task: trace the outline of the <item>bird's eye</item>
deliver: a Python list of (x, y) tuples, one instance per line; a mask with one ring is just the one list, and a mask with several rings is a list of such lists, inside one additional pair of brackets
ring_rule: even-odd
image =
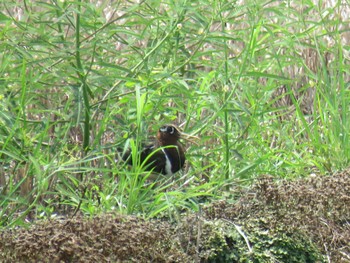
[(167, 133), (172, 135), (176, 133), (177, 131), (175, 127), (171, 126), (163, 126), (158, 130), (163, 133)]
[(175, 132), (175, 128), (171, 126), (169, 126), (168, 129), (168, 131), (170, 134), (174, 134)]

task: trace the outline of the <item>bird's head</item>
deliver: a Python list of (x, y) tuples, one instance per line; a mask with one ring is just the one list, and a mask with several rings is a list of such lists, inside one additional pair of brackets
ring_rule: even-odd
[(179, 139), (184, 139), (193, 142), (192, 140), (194, 139), (198, 139), (198, 137), (191, 135), (186, 134), (180, 131), (176, 126), (172, 125), (163, 125), (158, 131), (157, 135), (157, 139), (160, 145), (160, 146), (175, 145), (176, 145)]

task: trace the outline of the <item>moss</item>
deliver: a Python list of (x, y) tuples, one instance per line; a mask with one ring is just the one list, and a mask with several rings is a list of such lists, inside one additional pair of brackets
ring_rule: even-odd
[(241, 250), (244, 245), (240, 236), (238, 232), (234, 229), (228, 225), (228, 223), (221, 220), (216, 220), (214, 221), (207, 221), (204, 226), (207, 230), (206, 231), (206, 238), (203, 243), (201, 247), (201, 257), (203, 262), (231, 262), (236, 261), (240, 258)]
[(249, 228), (249, 239), (252, 245), (253, 252), (247, 258), (247, 262), (275, 262), (306, 263), (325, 262), (320, 251), (305, 233), (297, 231), (291, 232), (286, 226), (280, 226), (269, 230), (261, 219), (249, 222), (245, 228)]
[(262, 220), (253, 220), (247, 223), (242, 229), (237, 225), (232, 222), (225, 220), (215, 220), (211, 221), (206, 221), (203, 226), (203, 233), (207, 237), (201, 241), (200, 252), (201, 262), (283, 262), (308, 263), (323, 262), (323, 258), (320, 252), (307, 236), (298, 232), (291, 233), (286, 229), (281, 227), (276, 229), (266, 229)]

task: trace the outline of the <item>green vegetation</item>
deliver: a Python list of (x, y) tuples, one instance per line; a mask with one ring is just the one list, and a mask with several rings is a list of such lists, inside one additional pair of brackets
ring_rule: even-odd
[(210, 237), (205, 241), (203, 240), (203, 253), (201, 256), (207, 260), (203, 262), (264, 262), (268, 263), (273, 262), (323, 262), (320, 252), (310, 241), (307, 236), (285, 229), (279, 229), (275, 232), (266, 230), (261, 222), (250, 222), (250, 225), (245, 227), (250, 228), (249, 237), (249, 241), (242, 230), (237, 225), (233, 225), (228, 221), (219, 220), (209, 226), (203, 225), (205, 236)]
[[(127, 214), (136, 214), (149, 218), (164, 214), (176, 218), (181, 211), (188, 209), (197, 211), (201, 202), (224, 196), (232, 185), (245, 185), (261, 174), (287, 178), (306, 176), (313, 172), (323, 174), (347, 167), (350, 155), (349, 132), (350, 128), (348, 80), (349, 72), (347, 54), (349, 45), (344, 45), (341, 9), (345, 7), (338, 2), (332, 7), (321, 7), (310, 2), (250, 1), (243, 3), (232, 1), (145, 1), (138, 4), (126, 1), (76, 1), (1, 1), (0, 26), (0, 87), (0, 176), (0, 226), (12, 226), (25, 224), (25, 219), (53, 217), (58, 214), (72, 214), (78, 211), (90, 216), (111, 211)], [(130, 145), (134, 153), (138, 152), (141, 142), (165, 123), (175, 123), (185, 131), (201, 137), (200, 145), (188, 145), (188, 168), (171, 179), (148, 180), (150, 173), (144, 172), (141, 164), (130, 168), (118, 160), (117, 149)]]

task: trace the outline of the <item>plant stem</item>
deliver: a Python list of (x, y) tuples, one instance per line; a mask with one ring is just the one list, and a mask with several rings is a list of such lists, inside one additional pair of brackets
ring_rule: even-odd
[(75, 42), (76, 48), (76, 55), (75, 53), (76, 61), (76, 67), (77, 73), (82, 85), (83, 99), (85, 114), (84, 122), (83, 143), (83, 149), (86, 154), (89, 149), (89, 145), (90, 141), (89, 142), (90, 134), (90, 110), (89, 95), (91, 95), (91, 92), (86, 82), (86, 77), (84, 73), (84, 71), (81, 60), (80, 49), (80, 20), (81, 4), (81, 0), (78, 0), (78, 5), (77, 9), (78, 11), (76, 15), (76, 32), (75, 30), (76, 36), (76, 44)]

